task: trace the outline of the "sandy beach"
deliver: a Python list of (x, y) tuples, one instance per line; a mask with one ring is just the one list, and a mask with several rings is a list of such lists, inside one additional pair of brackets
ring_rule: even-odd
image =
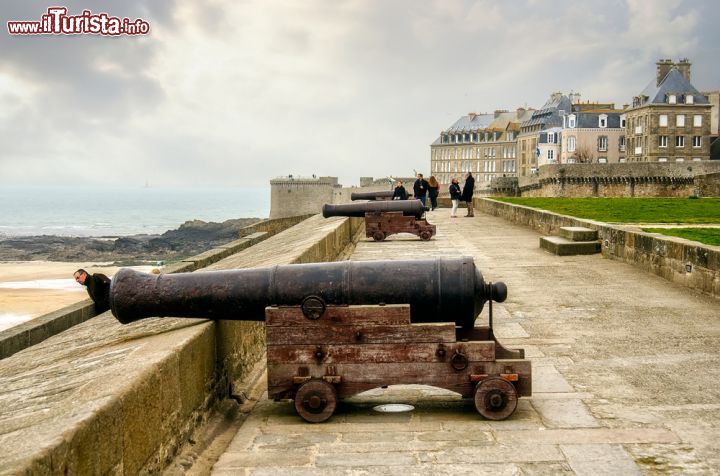
[[(102, 273), (111, 277), (119, 268), (106, 263), (78, 262), (25, 261), (27, 262), (0, 262), (0, 331), (20, 323), (88, 298), (85, 288), (74, 281), (72, 274), (79, 268), (85, 269), (90, 273)], [(150, 271), (153, 267), (149, 266), (133, 267), (141, 271)]]

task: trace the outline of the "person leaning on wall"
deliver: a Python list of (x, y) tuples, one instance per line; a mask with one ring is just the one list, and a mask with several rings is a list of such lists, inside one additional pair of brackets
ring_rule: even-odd
[(90, 298), (94, 301), (96, 314), (99, 314), (108, 310), (109, 308), (109, 293), (111, 280), (106, 275), (99, 273), (89, 274), (83, 269), (78, 269), (73, 275), (75, 281), (84, 286), (85, 286)]
[(407, 192), (403, 185), (403, 181), (397, 180), (393, 195), (393, 200), (407, 200), (408, 196)]

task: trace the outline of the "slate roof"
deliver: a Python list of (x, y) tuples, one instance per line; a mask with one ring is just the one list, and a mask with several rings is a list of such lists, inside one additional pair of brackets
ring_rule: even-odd
[(656, 80), (652, 80), (642, 92), (640, 95), (646, 98), (642, 104), (667, 104), (666, 95), (672, 93), (677, 95), (679, 104), (684, 103), (682, 97), (689, 94), (693, 95), (694, 104), (709, 104), (709, 100), (693, 86), (682, 74), (677, 68), (672, 68), (658, 86)]
[(524, 127), (532, 126), (540, 124), (544, 127), (562, 126), (562, 117), (558, 111), (563, 110), (569, 114), (572, 110), (572, 105), (570, 100), (566, 95), (562, 95), (554, 98), (552, 96), (539, 110), (534, 111), (531, 118), (520, 125)]
[(620, 119), (621, 113), (612, 113), (590, 112), (579, 112), (577, 113), (573, 113), (576, 117), (576, 124), (575, 128), (599, 128), (599, 116), (603, 114), (607, 115), (607, 128), (620, 128)]
[(478, 114), (473, 116), (465, 115), (461, 117), (443, 132), (451, 133), (460, 132), (468, 132), (486, 128), (494, 119), (494, 114)]

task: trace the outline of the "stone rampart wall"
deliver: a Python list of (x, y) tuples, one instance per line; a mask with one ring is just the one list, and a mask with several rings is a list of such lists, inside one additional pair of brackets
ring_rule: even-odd
[(643, 197), (685, 197), (693, 195), (717, 196), (717, 190), (720, 186), (720, 161), (694, 161), (678, 163), (662, 163), (572, 164), (549, 165), (541, 167), (538, 175), (519, 177), (519, 189), (522, 196), (564, 197), (584, 197), (591, 196), (608, 197), (612, 196)]
[(585, 227), (597, 230), (602, 244), (602, 253), (604, 257), (629, 263), (660, 276), (668, 280), (720, 298), (720, 247), (700, 244), (684, 239), (648, 233), (625, 227), (571, 217), (528, 207), (495, 201), (490, 199), (475, 199), (475, 209), (513, 222), (530, 227), (546, 235), (559, 234), (559, 228), (567, 226)]
[[(160, 472), (172, 458), (197, 425), (202, 423), (215, 403), (229, 394), (229, 384), (263, 355), (264, 339), (261, 323), (241, 323), (256, 327), (254, 333), (242, 335), (243, 345), (234, 342), (234, 330), (224, 329), (225, 324), (201, 319), (147, 319), (128, 325), (120, 325), (109, 312), (96, 317), (0, 361), (0, 474), (131, 474)], [(325, 220), (313, 217), (252, 247), (223, 259), (214, 267), (263, 266), (295, 262), (330, 260), (349, 243), (361, 221), (341, 218)], [(232, 359), (248, 361), (235, 365)]]
[[(0, 360), (30, 346), (38, 343), (51, 336), (68, 329), (95, 316), (94, 302), (88, 299), (52, 312), (0, 332)], [(207, 266), (257, 243), (310, 217), (312, 215), (305, 215), (285, 218), (264, 220), (240, 229), (241, 238), (217, 247), (200, 254), (167, 266), (163, 269), (163, 273), (189, 272)]]

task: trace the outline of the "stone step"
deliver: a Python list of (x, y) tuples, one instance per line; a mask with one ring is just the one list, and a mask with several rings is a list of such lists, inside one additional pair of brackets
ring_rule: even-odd
[(560, 236), (561, 236), (569, 240), (578, 242), (585, 241), (592, 241), (598, 239), (597, 230), (595, 230), (583, 227), (560, 227)]
[(547, 250), (552, 253), (560, 256), (584, 254), (593, 254), (601, 252), (601, 245), (599, 241), (573, 241), (563, 237), (555, 236), (540, 237), (540, 247)]

